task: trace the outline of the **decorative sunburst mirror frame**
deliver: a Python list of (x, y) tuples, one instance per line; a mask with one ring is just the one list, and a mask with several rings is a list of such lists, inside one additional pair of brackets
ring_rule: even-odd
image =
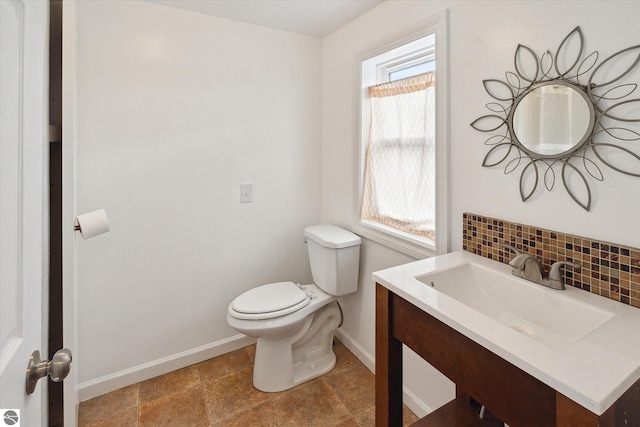
[[(640, 141), (640, 132), (631, 128), (634, 123), (640, 123), (640, 98), (628, 98), (638, 87), (638, 83), (624, 83), (640, 60), (640, 44), (619, 51), (598, 64), (598, 51), (584, 57), (584, 38), (580, 27), (576, 27), (561, 42), (555, 54), (547, 51), (539, 58), (533, 50), (521, 44), (517, 46), (514, 59), (515, 72), (505, 72), (505, 80), (489, 79), (483, 81), (484, 89), (495, 101), (485, 105), (493, 114), (483, 115), (471, 123), (472, 127), (481, 132), (493, 134), (484, 143), (490, 147), (481, 166), (492, 167), (504, 164), (504, 174), (520, 171), (519, 191), (524, 203), (536, 192), (542, 168), (544, 185), (549, 192), (553, 189), (556, 179), (556, 168), (560, 169), (563, 184), (568, 193), (577, 204), (587, 211), (591, 208), (591, 191), (587, 176), (601, 182), (605, 178), (596, 160), (620, 173), (640, 178), (640, 156), (631, 150), (635, 141)], [(619, 154), (628, 155), (637, 160), (636, 171), (619, 164)], [(551, 127), (559, 129), (555, 136), (543, 136)], [(545, 122), (553, 125), (545, 127)]]

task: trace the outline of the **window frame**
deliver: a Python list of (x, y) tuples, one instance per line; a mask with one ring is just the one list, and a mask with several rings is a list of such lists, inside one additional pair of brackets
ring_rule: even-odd
[[(449, 251), (449, 180), (448, 169), (449, 147), (449, 120), (448, 45), (448, 10), (444, 10), (388, 38), (359, 56), (357, 61), (358, 79), (358, 107), (359, 111), (358, 142), (358, 175), (356, 180), (358, 197), (355, 209), (353, 231), (362, 236), (415, 258), (423, 258), (445, 253)], [(370, 108), (367, 104), (369, 99), (362, 72), (364, 62), (397, 48), (422, 38), (434, 33), (436, 39), (435, 52), (431, 53), (436, 63), (436, 139), (435, 154), (436, 182), (435, 195), (436, 199), (435, 238), (433, 242), (427, 239), (394, 229), (379, 223), (361, 219), (360, 214), (364, 173), (364, 155), (368, 141), (370, 124)], [(398, 64), (405, 64), (411, 60), (415, 61), (429, 54), (428, 50), (416, 51), (376, 64), (376, 81), (388, 81), (388, 73), (398, 70)]]

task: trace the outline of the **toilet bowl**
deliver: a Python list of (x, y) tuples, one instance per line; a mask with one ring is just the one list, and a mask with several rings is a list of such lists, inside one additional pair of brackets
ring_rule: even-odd
[(333, 225), (319, 225), (305, 228), (305, 235), (308, 247), (314, 284), (300, 285), (290, 282), (280, 282), (263, 285), (245, 292), (234, 299), (228, 307), (227, 323), (239, 332), (257, 339), (253, 378), (254, 386), (261, 391), (270, 392), (282, 391), (317, 377), (333, 369), (336, 359), (332, 349), (333, 338), (336, 330), (342, 323), (342, 311), (337, 300), (338, 296), (353, 292), (357, 289), (360, 238), (354, 234)]
[[(332, 350), (332, 343), (335, 330), (342, 323), (342, 315), (335, 296), (328, 295), (314, 285), (303, 285), (301, 289), (315, 294), (314, 298), (309, 300), (305, 306), (292, 313), (276, 317), (270, 317), (273, 313), (265, 313), (266, 319), (243, 319), (235, 317), (245, 314), (234, 311), (230, 304), (227, 320), (230, 326), (244, 334), (257, 339), (253, 378), (254, 386), (261, 391), (272, 392), (285, 390), (328, 372), (335, 366), (335, 356)], [(262, 285), (267, 289), (271, 285)], [(293, 286), (299, 286), (289, 282)]]

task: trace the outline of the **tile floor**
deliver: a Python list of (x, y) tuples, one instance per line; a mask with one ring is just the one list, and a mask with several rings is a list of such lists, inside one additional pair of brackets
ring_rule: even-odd
[[(259, 426), (292, 426), (353, 427), (374, 425), (374, 375), (339, 341), (335, 340), (334, 350), (337, 357), (336, 367), (326, 375), (286, 391), (275, 393), (262, 393), (252, 386), (252, 369), (255, 346), (249, 346), (207, 361), (109, 393), (81, 403), (79, 414), (79, 427), (119, 427), (176, 426), (180, 427)], [(408, 426), (418, 419), (406, 406), (404, 412), (404, 425)]]

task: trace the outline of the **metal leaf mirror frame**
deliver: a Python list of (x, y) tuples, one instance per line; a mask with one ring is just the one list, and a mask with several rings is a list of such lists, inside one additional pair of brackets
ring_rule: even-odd
[[(622, 79), (630, 74), (640, 61), (640, 44), (619, 51), (598, 64), (598, 51), (584, 57), (584, 38), (579, 25), (569, 33), (560, 44), (554, 56), (549, 50), (539, 58), (533, 50), (521, 44), (517, 46), (514, 58), (515, 73), (507, 71), (504, 80), (491, 79), (483, 80), (485, 91), (498, 102), (491, 102), (485, 105), (493, 114), (483, 115), (471, 123), (472, 127), (481, 132), (493, 134), (485, 142), (490, 148), (482, 163), (482, 167), (492, 167), (504, 163), (504, 173), (509, 174), (519, 169), (522, 163), (519, 185), (520, 195), (524, 203), (536, 192), (540, 175), (539, 168), (544, 170), (543, 184), (549, 192), (553, 189), (556, 179), (555, 166), (560, 169), (563, 184), (568, 193), (577, 204), (587, 211), (591, 209), (591, 192), (587, 175), (598, 181), (604, 181), (604, 176), (596, 161), (626, 175), (640, 177), (640, 156), (622, 144), (629, 144), (640, 140), (640, 133), (630, 128), (631, 124), (640, 122), (640, 98), (629, 98), (639, 85), (635, 83), (623, 83)], [(544, 151), (527, 142), (522, 130), (521, 119), (528, 104), (541, 96), (543, 90), (561, 90), (574, 97), (571, 104), (589, 112), (579, 121), (577, 136), (569, 143), (561, 144), (551, 152)], [(617, 165), (604, 154), (608, 150), (618, 150), (617, 154), (629, 155), (638, 161), (636, 171)], [(639, 117), (632, 118), (623, 116), (625, 110), (634, 110)], [(537, 100), (539, 108), (538, 115), (555, 113), (544, 113), (541, 101)], [(578, 43), (577, 52), (572, 54), (572, 49)], [(574, 185), (583, 185), (582, 190), (574, 188)], [(618, 64), (628, 60), (629, 66)], [(567, 120), (561, 120), (562, 125), (566, 127)], [(516, 113), (520, 105), (521, 113)]]

